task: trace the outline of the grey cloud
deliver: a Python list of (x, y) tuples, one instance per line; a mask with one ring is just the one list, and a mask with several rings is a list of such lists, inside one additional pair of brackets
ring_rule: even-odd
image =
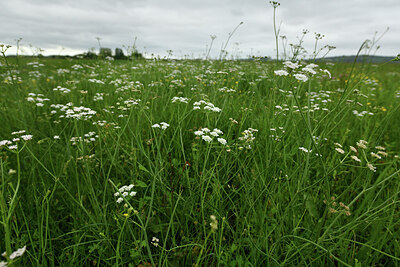
[[(258, 51), (263, 55), (274, 55), (274, 41), (272, 25), (272, 8), (266, 0), (206, 0), (202, 1), (192, 0), (176, 0), (172, 1), (156, 0), (125, 0), (103, 1), (87, 0), (74, 1), (56, 0), (50, 1), (42, 0), (30, 1), (26, 0), (0, 1), (0, 4), (0, 42), (13, 44), (16, 38), (23, 37), (23, 44), (31, 43), (53, 52), (63, 46), (66, 52), (86, 51), (91, 47), (98, 47), (96, 37), (101, 37), (102, 46), (115, 48), (133, 43), (134, 36), (138, 37), (137, 44), (140, 50), (146, 49), (149, 53), (157, 53), (163, 55), (170, 49), (179, 53), (201, 55), (210, 41), (210, 34), (217, 35), (212, 52), (212, 56), (217, 56), (222, 43), (226, 41), (228, 35), (240, 21), (244, 21), (233, 37), (228, 48), (229, 52), (235, 48), (235, 43), (240, 43), (239, 47), (245, 55)], [(370, 0), (334, 1), (302, 0), (282, 0), (281, 6), (277, 8), (277, 19), (281, 26), (281, 34), (288, 36), (288, 42), (296, 42), (296, 36), (300, 35), (303, 28), (311, 30), (304, 43), (310, 50), (313, 44), (313, 32), (318, 32), (326, 35), (320, 45), (330, 44), (338, 48), (332, 55), (355, 54), (360, 44), (367, 38), (371, 38), (376, 30), (383, 32), (388, 25), (391, 29), (381, 41), (381, 48), (378, 54), (387, 55), (399, 54), (400, 30), (396, 12), (400, 9), (400, 2), (396, 0), (374, 1)]]

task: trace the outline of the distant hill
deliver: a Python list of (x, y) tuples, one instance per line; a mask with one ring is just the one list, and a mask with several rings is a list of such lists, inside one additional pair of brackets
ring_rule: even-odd
[[(369, 56), (361, 55), (357, 58), (357, 62), (376, 63), (384, 63), (390, 61), (396, 57), (396, 56), (391, 57), (385, 56)], [(356, 56), (352, 55), (353, 56), (343, 56), (327, 57), (323, 59), (317, 59), (317, 61), (334, 62), (354, 62)], [(400, 63), (400, 61), (393, 61), (393, 63)]]

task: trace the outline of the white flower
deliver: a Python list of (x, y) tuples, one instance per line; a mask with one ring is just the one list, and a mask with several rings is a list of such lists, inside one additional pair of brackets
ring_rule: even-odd
[(121, 196), (120, 198), (118, 198), (116, 202), (119, 203), (120, 203), (124, 200), (123, 199)]
[(166, 129), (170, 126), (169, 124), (165, 122), (161, 122), (160, 125), (161, 123), (161, 129), (165, 130)]
[(359, 142), (365, 145), (369, 143), (368, 142), (364, 140), (359, 140)]
[(215, 215), (211, 215), (210, 218), (211, 219), (210, 226), (212, 231), (215, 232), (218, 228), (218, 222)]
[(283, 76), (287, 76), (289, 73), (287, 71), (283, 70), (277, 70), (273, 72), (276, 74), (274, 75)]
[(153, 237), (151, 243), (153, 246), (158, 247), (159, 243), (158, 245), (159, 242), (159, 239), (155, 237)]
[(210, 136), (204, 135), (203, 134), (202, 139), (207, 142), (211, 142), (212, 140), (212, 138)]
[(55, 140), (59, 140), (60, 138), (61, 137), (57, 135), (53, 137)]
[(313, 74), (313, 75), (316, 74), (316, 71), (313, 69), (319, 66), (317, 65), (312, 63), (310, 64), (309, 64), (302, 69), (305, 73), (306, 72)]
[(299, 147), (299, 150), (301, 150), (307, 153), (309, 153), (313, 151), (311, 149), (309, 150), (303, 147)]
[(31, 140), (33, 136), (31, 135), (23, 135), (20, 137), (26, 141)]
[(152, 128), (160, 128), (160, 125), (159, 124), (156, 124), (152, 125)]
[(213, 132), (215, 132), (221, 135), (224, 133), (220, 130), (216, 128), (214, 128)]
[(134, 197), (137, 193), (138, 192), (132, 191), (128, 194), (132, 197)]
[(128, 192), (123, 192), (122, 195), (123, 197), (127, 197), (128, 196)]
[(128, 188), (129, 187), (125, 185), (123, 186), (119, 189), (119, 192), (129, 191)]
[(311, 68), (307, 66), (306, 67), (302, 69), (302, 71), (307, 72), (314, 75), (316, 74), (316, 71)]
[(118, 193), (117, 191), (115, 194), (114, 192), (114, 196), (116, 196), (116, 197), (120, 195), (119, 191)]
[(308, 78), (306, 75), (302, 74), (294, 74), (294, 76), (297, 80), (305, 82), (309, 79)]
[(381, 156), (387, 157), (388, 155), (389, 154), (383, 151), (378, 151), (377, 154), (379, 155), (383, 155)]
[(223, 145), (226, 145), (227, 141), (223, 138), (218, 138), (217, 141)]
[(362, 162), (361, 161), (357, 156), (353, 155), (352, 154), (351, 158), (356, 161), (358, 162)]
[(370, 153), (372, 157), (374, 157), (378, 159), (382, 159), (380, 158), (382, 157), (377, 154), (373, 152)]
[(24, 254), (26, 250), (26, 246), (24, 246), (24, 247), (17, 250), (12, 253), (9, 257), (10, 260), (12, 260), (23, 255)]
[(184, 103), (188, 103), (188, 100), (190, 99), (183, 97), (173, 97), (171, 101), (173, 102), (171, 103), (174, 103), (178, 101)]
[(1, 141), (0, 142), (0, 147), (6, 145), (12, 144), (12, 142), (8, 140), (3, 140)]
[(0, 267), (7, 267), (7, 262), (1, 261), (0, 263)]
[(194, 134), (198, 136), (205, 134), (202, 132), (204, 131), (195, 131)]
[(21, 131), (17, 131), (10, 133), (13, 135), (17, 135), (22, 134), (26, 132), (25, 130), (19, 130)]
[(350, 146), (350, 149), (355, 153), (357, 153), (358, 152), (356, 148), (352, 146)]
[(311, 63), (306, 66), (304, 67), (307, 68), (314, 68), (318, 67), (318, 65), (313, 63)]
[(367, 144), (365, 141), (363, 142), (360, 141), (364, 141), (362, 140), (359, 141), (361, 142), (357, 142), (357, 146), (360, 148), (364, 149), (368, 149), (367, 148), (365, 144)]
[(294, 69), (298, 68), (300, 66), (297, 62), (295, 63), (288, 61), (283, 62), (284, 65), (289, 68)]
[(330, 79), (331, 77), (331, 73), (326, 69), (324, 69), (323, 72), (327, 73), (329, 77)]
[(210, 131), (210, 135), (214, 136), (215, 137), (219, 136), (220, 135), (216, 132), (212, 131), (211, 133)]
[(10, 150), (16, 150), (17, 149), (17, 145), (12, 145), (8, 147)]
[(344, 150), (338, 147), (338, 148), (335, 149), (338, 153), (343, 154), (345, 153)]
[(342, 148), (342, 145), (338, 143), (334, 143), (334, 145), (339, 147)]
[(376, 172), (376, 166), (375, 168), (372, 164), (368, 163), (367, 166), (371, 171)]

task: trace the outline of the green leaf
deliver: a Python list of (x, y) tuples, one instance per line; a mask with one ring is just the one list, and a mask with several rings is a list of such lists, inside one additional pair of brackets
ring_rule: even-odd
[(318, 217), (318, 213), (314, 202), (310, 196), (308, 198), (307, 196), (306, 203), (306, 207), (308, 211), (312, 217), (316, 218)]
[(139, 163), (136, 163), (139, 165), (139, 169), (148, 173), (150, 173), (144, 166)]
[(143, 182), (139, 180), (138, 179), (135, 183), (136, 188), (137, 187), (141, 187), (144, 188), (148, 186)]

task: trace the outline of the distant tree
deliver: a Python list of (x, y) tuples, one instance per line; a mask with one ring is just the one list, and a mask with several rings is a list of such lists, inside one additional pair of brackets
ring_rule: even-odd
[(132, 58), (137, 59), (143, 59), (143, 55), (137, 51), (134, 51), (131, 55)]
[(117, 48), (116, 47), (115, 52), (114, 58), (117, 59), (126, 59), (126, 55), (125, 57), (123, 50), (121, 48)]
[(112, 55), (112, 50), (109, 48), (100, 48), (99, 56), (102, 58), (109, 57), (113, 56)]
[(83, 57), (89, 59), (93, 59), (97, 57), (96, 53), (92, 52), (93, 51), (89, 51), (85, 53), (84, 52)]

